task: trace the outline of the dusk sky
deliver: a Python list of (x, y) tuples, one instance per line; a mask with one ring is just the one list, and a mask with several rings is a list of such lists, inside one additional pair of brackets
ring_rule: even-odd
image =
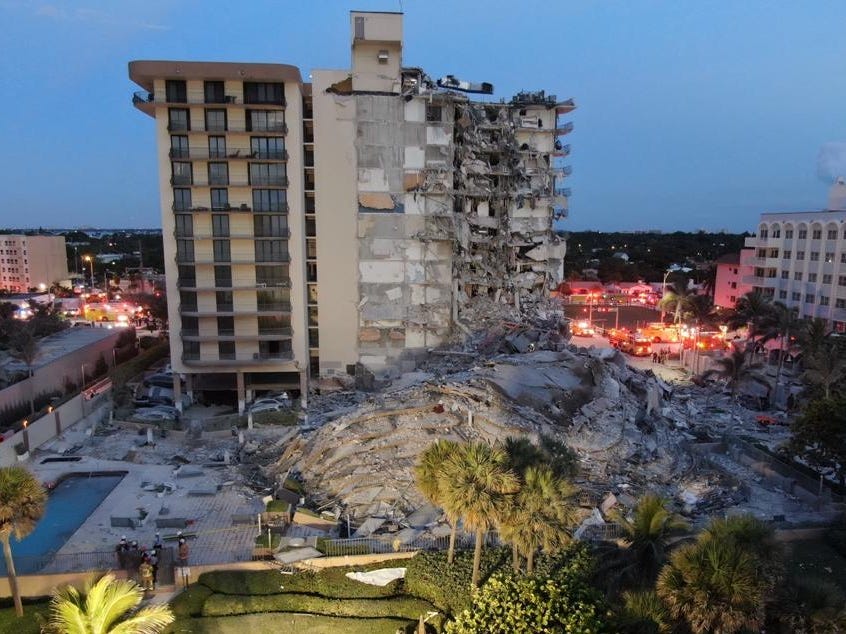
[(403, 64), (423, 67), (433, 79), (450, 73), (467, 80), (493, 82), (496, 100), (520, 91), (541, 89), (576, 101), (575, 131), (565, 139), (573, 146), (569, 229), (753, 230), (760, 212), (820, 209), (825, 205), (827, 182), (842, 167), (817, 165), (823, 145), (834, 163), (846, 164), (846, 84), (844, 80), (846, 1), (779, 2), (771, 0), (563, 1), (362, 0), (351, 4), (335, 1), (92, 0), (59, 2), (0, 0), (0, 19), (6, 25), (0, 49), (0, 137), (5, 149), (0, 156), (2, 227), (160, 227), (153, 121), (130, 104), (135, 85), (127, 77), (128, 60), (164, 59), (287, 63), (299, 66), (306, 81), (311, 69), (350, 67), (349, 9), (405, 11)]

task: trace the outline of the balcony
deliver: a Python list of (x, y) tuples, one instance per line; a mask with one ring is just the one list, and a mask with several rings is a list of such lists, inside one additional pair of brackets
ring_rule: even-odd
[(289, 238), (291, 234), (289, 229), (285, 228), (272, 233), (262, 234), (256, 234), (249, 236), (257, 240), (265, 239), (284, 238)]
[(555, 132), (556, 136), (567, 134), (573, 131), (574, 125), (571, 121), (562, 126), (555, 128)]
[(201, 135), (212, 134), (258, 134), (264, 136), (271, 136), (275, 137), (287, 135), (288, 127), (285, 123), (277, 125), (268, 125), (257, 128), (249, 125), (235, 125), (229, 124), (224, 127), (219, 126), (205, 127), (198, 129), (176, 128), (168, 130), (175, 132), (178, 131), (192, 135), (203, 134)]
[(248, 186), (259, 187), (288, 187), (288, 178), (284, 176), (282, 177), (266, 177), (260, 176), (258, 177), (253, 177), (249, 178)]
[(762, 276), (749, 275), (741, 277), (742, 284), (744, 284), (761, 287), (765, 285), (767, 279), (772, 279), (770, 278), (766, 278)]
[(282, 301), (283, 302), (266, 302), (257, 304), (257, 308), (258, 312), (280, 312), (287, 313), (291, 311), (291, 303)]
[(193, 183), (176, 183), (172, 177), (171, 184), (175, 186), (210, 187), (275, 187), (284, 188), (288, 186), (288, 181), (287, 177), (277, 178), (269, 178), (255, 179), (244, 179), (242, 178), (234, 179), (230, 177), (228, 180), (206, 179), (193, 179)]
[(177, 176), (175, 175), (170, 178), (170, 184), (173, 186), (182, 187), (189, 186), (193, 186), (193, 178), (190, 176)]
[(219, 367), (242, 365), (270, 365), (282, 362), (289, 362), (293, 360), (293, 351), (276, 353), (254, 353), (251, 355), (237, 354), (233, 357), (227, 358), (222, 358), (217, 355), (206, 355), (183, 353), (182, 360), (186, 365), (221, 366)]
[(153, 105), (176, 106), (204, 106), (209, 105), (229, 107), (230, 106), (237, 106), (242, 108), (246, 106), (260, 106), (261, 109), (284, 109), (286, 105), (284, 99), (280, 102), (268, 103), (252, 103), (244, 101), (236, 95), (225, 95), (219, 98), (209, 99), (204, 98), (200, 99), (193, 98), (176, 101), (168, 101), (166, 94), (158, 94), (145, 91), (135, 91), (132, 97), (132, 103), (137, 107)]
[(252, 160), (273, 161), (277, 162), (282, 161), (287, 161), (289, 156), (286, 150), (274, 151), (255, 151), (248, 148), (227, 148), (224, 150), (210, 150), (207, 148), (200, 148), (187, 150), (172, 148), (169, 152), (169, 158), (176, 160)]
[(282, 264), (291, 262), (289, 253), (280, 253), (282, 254), (264, 255), (254, 258), (253, 262), (258, 265)]

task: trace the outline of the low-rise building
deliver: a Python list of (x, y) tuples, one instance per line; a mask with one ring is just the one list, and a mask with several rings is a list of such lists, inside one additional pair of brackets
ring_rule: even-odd
[(727, 254), (717, 259), (715, 263), (716, 267), (716, 275), (714, 287), (714, 306), (718, 308), (730, 309), (735, 307), (736, 300), (752, 290), (752, 286), (742, 280), (753, 274), (753, 269), (749, 264), (741, 264), (754, 255), (754, 249), (744, 249), (742, 252)]
[(9, 234), (0, 236), (0, 289), (12, 292), (26, 292), (32, 290), (45, 290), (69, 277), (65, 241), (64, 236), (29, 235)]

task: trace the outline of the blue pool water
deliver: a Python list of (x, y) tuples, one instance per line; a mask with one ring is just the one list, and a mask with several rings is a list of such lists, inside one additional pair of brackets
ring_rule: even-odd
[[(16, 570), (20, 574), (35, 572), (49, 561), (49, 557), (61, 548), (124, 477), (125, 473), (87, 474), (69, 474), (59, 481), (49, 495), (44, 515), (31, 534), (19, 542), (13, 538), (11, 544)], [(0, 572), (5, 575), (5, 564), (0, 557)]]

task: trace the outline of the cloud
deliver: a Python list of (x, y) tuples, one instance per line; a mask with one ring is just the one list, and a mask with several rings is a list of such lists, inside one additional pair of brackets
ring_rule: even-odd
[(37, 7), (34, 12), (34, 16), (60, 21), (71, 21), (102, 26), (146, 30), (166, 31), (171, 30), (169, 26), (136, 19), (135, 18), (97, 9), (81, 7), (68, 11), (55, 5), (45, 4)]
[(846, 176), (846, 142), (826, 142), (820, 149), (817, 160), (817, 171), (819, 178), (829, 183), (833, 182), (836, 178)]

